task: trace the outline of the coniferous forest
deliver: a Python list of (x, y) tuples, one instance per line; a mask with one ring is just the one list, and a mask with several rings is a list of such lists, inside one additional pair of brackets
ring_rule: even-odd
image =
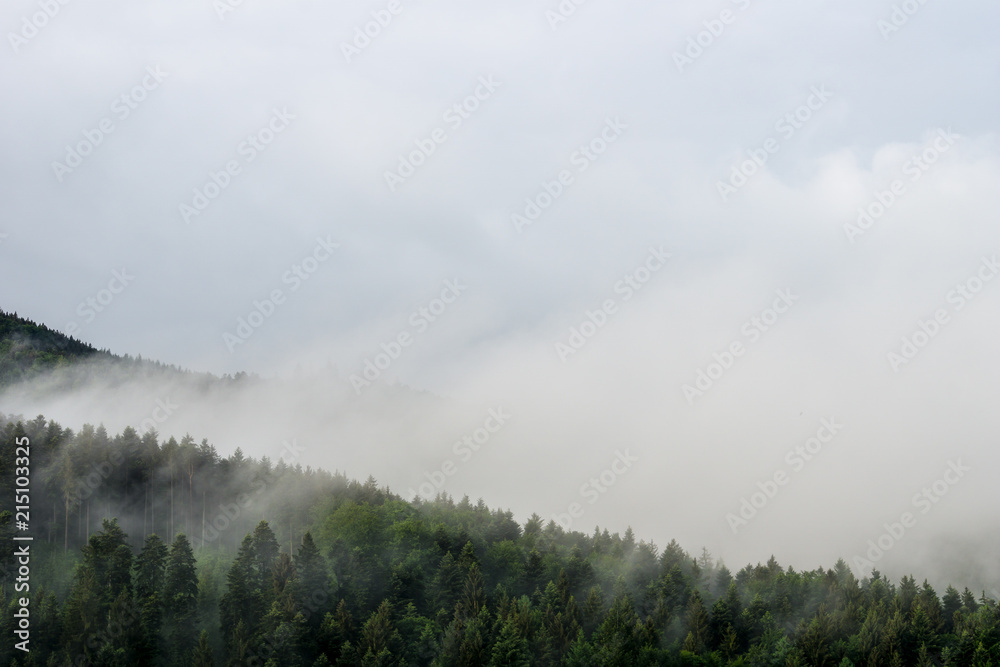
[[(407, 501), (370, 478), (362, 484), (340, 473), (303, 467), (294, 460), (247, 457), (238, 449), (225, 456), (206, 440), (161, 438), (156, 431), (108, 433), (103, 426), (82, 425), (76, 431), (48, 419), (0, 416), (0, 533), (3, 607), (0, 664), (17, 666), (246, 665), (302, 667), (324, 666), (693, 665), (742, 666), (928, 665), (983, 666), (1000, 664), (1000, 606), (985, 594), (949, 586), (940, 592), (916, 575), (892, 581), (875, 571), (859, 581), (842, 559), (828, 569), (797, 571), (772, 559), (733, 571), (706, 551), (691, 554), (673, 540), (662, 548), (627, 531), (568, 532), (535, 514), (520, 524), (510, 512), (447, 495)], [(3, 315), (0, 369), (7, 385), (99, 353), (14, 316)], [(31, 590), (19, 589), (14, 508), (17, 447), (31, 442)], [(30, 653), (15, 648), (20, 597), (30, 597)], [(123, 369), (139, 362), (113, 357)]]

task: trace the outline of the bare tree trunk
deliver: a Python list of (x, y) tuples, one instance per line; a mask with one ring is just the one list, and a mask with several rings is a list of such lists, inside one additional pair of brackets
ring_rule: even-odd
[(64, 553), (68, 552), (68, 522), (69, 500), (69, 494), (67, 491), (65, 494), (65, 508), (64, 531)]

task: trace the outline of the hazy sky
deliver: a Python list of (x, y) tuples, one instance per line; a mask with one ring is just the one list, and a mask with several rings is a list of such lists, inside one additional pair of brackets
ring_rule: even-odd
[[(302, 462), (375, 477), (404, 494), (453, 461), (444, 490), (548, 518), (581, 504), (572, 528), (633, 526), (640, 537), (721, 553), (732, 566), (770, 556), (808, 568), (861, 554), (908, 511), (915, 519), (877, 565), (885, 570), (939, 557), (946, 530), (952, 543), (997, 532), (997, 392), (1000, 271), (997, 4), (986, 0), (961, 3), (871, 1), (614, 3), (603, 0), (493, 3), (371, 1), (362, 3), (162, 1), (136, 4), (15, 0), (0, 10), (6, 49), (1, 57), (0, 305), (103, 348), (217, 373), (289, 374), (334, 365), (362, 394), (366, 360), (386, 379), (447, 397), (446, 409), (355, 418), (351, 451), (304, 431)], [(180, 410), (171, 428), (213, 436), (223, 454), (238, 446), (276, 458), (282, 444), (245, 443), (204, 419), (187, 421)], [(774, 492), (743, 525), (733, 519), (760, 488)], [(495, 430), (476, 452), (451, 445), (489, 425)], [(87, 420), (115, 425), (114, 406), (90, 405)], [(488, 422), (490, 408), (511, 416)]]

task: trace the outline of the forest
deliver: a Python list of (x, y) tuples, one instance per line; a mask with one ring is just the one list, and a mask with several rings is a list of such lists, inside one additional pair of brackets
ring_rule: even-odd
[(26, 421), (4, 417), (0, 428), (4, 615), (0, 622), (8, 639), (16, 627), (11, 504), (15, 441), (26, 437), (31, 442), (33, 543), (30, 653), (21, 653), (10, 640), (0, 645), (0, 663), (14, 665), (287, 665), (291, 667), (397, 665), (769, 665), (995, 665), (1000, 654), (1000, 607), (985, 595), (948, 587), (940, 597), (931, 585), (908, 576), (894, 583), (875, 571), (859, 582), (842, 559), (831, 569), (799, 572), (772, 560), (733, 572), (704, 551), (695, 558), (673, 540), (663, 549), (632, 534), (567, 532), (533, 514), (522, 526), (508, 512), (444, 495), (407, 502), (370, 478), (362, 484), (339, 474), (234, 454), (222, 458), (211, 445), (188, 438), (160, 443), (154, 431), (140, 436), (130, 428), (112, 437), (100, 427), (85, 426), (76, 433), (42, 417)]
[(203, 389), (239, 382), (260, 380), (258, 375), (243, 373), (219, 377), (208, 373), (197, 373), (171, 365), (128, 355), (117, 355), (108, 350), (100, 350), (84, 342), (12, 313), (0, 309), (0, 389), (35, 380), (48, 391), (71, 390), (81, 386), (98, 374), (106, 381), (122, 382), (140, 377), (180, 377), (194, 381)]
[[(109, 434), (103, 426), (83, 425), (74, 431), (42, 416), (31, 419), (0, 414), (0, 621), (6, 641), (0, 643), (0, 665), (28, 666), (101, 665), (351, 667), (394, 666), (793, 666), (1000, 665), (1000, 605), (984, 593), (947, 585), (941, 595), (926, 581), (908, 575), (894, 582), (875, 570), (859, 581), (842, 559), (828, 569), (797, 571), (772, 559), (733, 571), (705, 550), (693, 555), (674, 540), (662, 548), (627, 531), (570, 532), (533, 514), (520, 524), (511, 512), (445, 494), (408, 501), (369, 478), (364, 482), (299, 464), (292, 449), (276, 460), (248, 457), (238, 448), (226, 457), (206, 440), (163, 438), (153, 429)], [(0, 367), (6, 385), (98, 352), (6, 315), (0, 338)], [(14, 511), (18, 443), (30, 442), (31, 589), (18, 591)], [(21, 597), (30, 600), (30, 651), (15, 648)], [(122, 370), (151, 363), (115, 357)]]

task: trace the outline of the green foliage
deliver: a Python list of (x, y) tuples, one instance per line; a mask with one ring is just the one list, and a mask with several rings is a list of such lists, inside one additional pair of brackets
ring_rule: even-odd
[(18, 316), (14, 313), (0, 312), (0, 387), (6, 386), (36, 377), (57, 368), (64, 367), (71, 363), (97, 356), (111, 357), (109, 353), (99, 351), (91, 346)]
[(197, 632), (196, 625), (196, 613), (198, 597), (198, 580), (195, 560), (192, 549), (185, 535), (178, 534), (170, 548), (165, 571), (163, 589), (164, 626), (169, 637), (173, 664), (180, 665), (188, 664), (194, 645), (194, 638)]
[[(39, 517), (32, 571), (52, 573), (52, 590), (34, 592), (33, 627), (39, 644), (28, 661), (0, 645), (0, 664), (181, 665), (345, 666), (706, 665), (722, 667), (892, 665), (995, 665), (1000, 661), (1000, 609), (994, 600), (949, 586), (941, 599), (930, 585), (907, 576), (895, 585), (877, 572), (859, 582), (841, 560), (831, 569), (798, 572), (771, 560), (732, 572), (705, 551), (695, 559), (673, 541), (665, 548), (597, 528), (590, 535), (567, 531), (534, 515), (520, 528), (507, 512), (443, 495), (407, 503), (370, 479), (361, 483), (328, 473), (275, 466), (237, 453), (226, 459), (190, 438), (165, 443), (127, 431), (111, 438), (100, 426), (73, 433), (41, 418), (26, 422), (0, 418), (0, 449), (7, 453), (16, 437), (28, 433), (44, 474), (34, 490), (42, 507), (55, 507), (55, 516)], [(116, 451), (127, 452), (96, 489), (67, 508), (85, 474)], [(275, 497), (262, 511), (252, 511), (238, 500), (263, 482)], [(10, 636), (14, 627), (12, 587), (8, 578), (0, 609), (0, 628)], [(181, 529), (169, 547), (155, 534), (172, 520)], [(86, 510), (122, 515), (122, 522), (107, 517), (96, 532)], [(171, 505), (170, 477), (189, 483)], [(202, 536), (200, 517), (225, 516)], [(301, 533), (280, 532), (292, 516)], [(0, 497), (0, 531), (7, 518)], [(128, 508), (144, 510), (141, 522)]]

